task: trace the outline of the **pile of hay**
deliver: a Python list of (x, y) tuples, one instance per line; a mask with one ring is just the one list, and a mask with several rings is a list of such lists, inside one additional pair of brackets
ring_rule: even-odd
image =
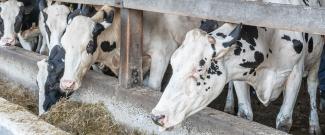
[(25, 90), (22, 86), (15, 84), (11, 83), (1, 80), (0, 81), (0, 97), (1, 97), (11, 102), (19, 105), (25, 108), (35, 114), (38, 114), (38, 104), (37, 100), (34, 95), (30, 93), (31, 92), (26, 89)]
[(129, 134), (136, 135), (141, 134), (137, 131), (129, 132), (124, 128), (116, 123), (110, 116), (104, 105), (102, 103), (90, 104), (86, 104), (67, 100), (63, 99), (51, 108), (48, 113), (41, 117), (46, 121), (53, 125), (73, 134), (80, 135), (84, 135), (88, 134), (95, 135), (122, 135)]

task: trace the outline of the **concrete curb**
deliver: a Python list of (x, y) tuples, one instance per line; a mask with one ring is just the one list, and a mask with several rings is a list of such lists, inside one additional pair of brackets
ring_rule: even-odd
[[(118, 81), (117, 79), (106, 76), (90, 71), (86, 76), (83, 82), (82, 88), (75, 92), (71, 98), (73, 100), (90, 103), (103, 102), (116, 120), (121, 123), (126, 125), (131, 128), (135, 128), (148, 133), (163, 134), (173, 134), (177, 135), (186, 134), (186, 135), (193, 134), (193, 135), (202, 134), (212, 135), (219, 134), (231, 134), (235, 135), (240, 134), (268, 134), (287, 134), (280, 131), (257, 123), (248, 121), (210, 108), (207, 108), (194, 115), (189, 118), (178, 127), (177, 127), (171, 131), (163, 132), (159, 132), (157, 126), (153, 124), (151, 120), (148, 116), (151, 110), (158, 101), (162, 93), (145, 88), (124, 89), (119, 87)], [(0, 68), (0, 73), (11, 79), (29, 88), (33, 88), (37, 87), (35, 82), (36, 74), (38, 70), (36, 62), (44, 57), (40, 58), (39, 55), (30, 53), (18, 48), (0, 48), (0, 64), (8, 66), (10, 68)], [(16, 71), (14, 74), (7, 69)], [(24, 76), (19, 74), (24, 72)], [(10, 58), (10, 60), (4, 60)]]
[(47, 123), (31, 113), (22, 107), (12, 103), (2, 98), (0, 98), (0, 133), (3, 135), (69, 135), (68, 133), (61, 130)]

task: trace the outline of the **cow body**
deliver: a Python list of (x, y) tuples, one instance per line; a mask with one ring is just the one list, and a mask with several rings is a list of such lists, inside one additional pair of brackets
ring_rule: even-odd
[(276, 99), (282, 93), (284, 93), (284, 100), (277, 118), (276, 128), (287, 131), (290, 129), (292, 121), (292, 113), (304, 72), (308, 77), (308, 89), (311, 99), (311, 108), (310, 122), (311, 132), (320, 133), (316, 105), (317, 75), (320, 57), (324, 42), (322, 38), (318, 35), (313, 35), (305, 33), (281, 30), (277, 30), (250, 26), (237, 27), (231, 24), (224, 24), (223, 26), (208, 34), (198, 30), (193, 30), (188, 32), (182, 46), (176, 50), (171, 59), (171, 63), (173, 68), (173, 75), (162, 96), (159, 102), (152, 112), (154, 122), (166, 129), (179, 123), (185, 118), (201, 110), (220, 94), (226, 83), (232, 80), (237, 81), (243, 81), (235, 84), (239, 102), (239, 112), (240, 116), (253, 120), (249, 96), (249, 84), (255, 89), (258, 99), (265, 105)]

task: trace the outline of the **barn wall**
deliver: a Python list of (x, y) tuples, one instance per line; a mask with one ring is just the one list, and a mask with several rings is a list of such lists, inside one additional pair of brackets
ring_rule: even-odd
[[(151, 134), (151, 133), (160, 134), (175, 134), (179, 135), (184, 134), (285, 134), (279, 131), (254, 122), (250, 122), (222, 112), (208, 108), (205, 109), (187, 119), (181, 126), (175, 128), (174, 130), (162, 133), (158, 131), (158, 127), (154, 125), (149, 116), (151, 110), (158, 101), (162, 93), (145, 88), (141, 87), (131, 89), (125, 89), (120, 87), (116, 78), (109, 77), (90, 71), (86, 76), (80, 89), (76, 92), (75, 92), (71, 98), (73, 100), (90, 103), (97, 102), (103, 102), (116, 120), (121, 123), (131, 128), (135, 128)], [(36, 74), (38, 70), (36, 62), (45, 57), (32, 53), (28, 52), (18, 48), (0, 48), (0, 71), (2, 78), (8, 78), (36, 91), (35, 88), (37, 87), (35, 82), (36, 78)]]

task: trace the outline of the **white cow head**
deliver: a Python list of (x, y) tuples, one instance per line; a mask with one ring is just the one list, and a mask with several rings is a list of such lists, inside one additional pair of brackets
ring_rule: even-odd
[(95, 63), (98, 57), (99, 53), (99, 47), (97, 37), (108, 27), (109, 27), (113, 19), (114, 13), (113, 11), (108, 14), (105, 13), (104, 17), (104, 21), (100, 23), (95, 22), (91, 18), (83, 16), (77, 16), (71, 20), (67, 27), (66, 32), (62, 38), (62, 44), (66, 52), (65, 69), (63, 77), (62, 77), (60, 85), (63, 90), (76, 90), (80, 87), (82, 79), (86, 73), (90, 68), (91, 65)]
[(173, 70), (173, 74), (159, 102), (152, 111), (152, 118), (155, 123), (165, 129), (176, 125), (191, 115), (201, 110), (205, 107), (220, 94), (224, 86), (227, 82), (227, 71), (224, 67), (223, 60), (226, 59), (225, 56), (230, 49), (230, 46), (235, 43), (240, 36), (241, 25), (236, 27), (230, 24), (226, 24), (217, 30), (223, 31), (224, 36), (216, 36), (214, 37), (198, 29), (195, 29), (187, 33), (182, 45), (176, 50), (171, 58), (171, 63)]
[(40, 20), (39, 22), (41, 31), (43, 36), (45, 36), (44, 39), (45, 39), (49, 49), (50, 50), (56, 45), (60, 45), (61, 38), (64, 33), (67, 26), (67, 19), (70, 12), (70, 10), (67, 6), (63, 5), (54, 4), (47, 7), (44, 5), (47, 5), (43, 2), (39, 2), (44, 4), (42, 6), (40, 3), (40, 11), (41, 9), (40, 16)]
[(17, 43), (16, 38), (22, 26), (23, 15), (24, 11), (24, 7), (23, 3), (19, 2), (15, 0), (10, 0), (0, 4), (0, 47), (11, 46), (16, 44)]

